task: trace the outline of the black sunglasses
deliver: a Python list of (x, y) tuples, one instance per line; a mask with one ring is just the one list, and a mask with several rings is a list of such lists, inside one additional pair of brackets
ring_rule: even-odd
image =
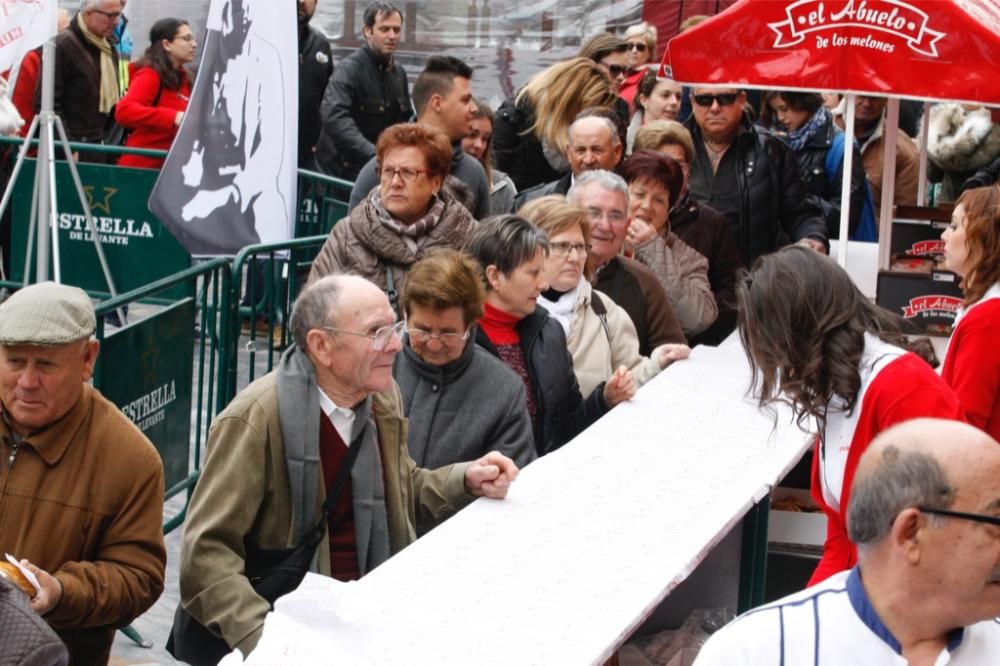
[(614, 78), (625, 75), (627, 71), (627, 67), (622, 65), (612, 64), (607, 64), (602, 62), (600, 64), (607, 68), (611, 76)]
[(697, 105), (704, 107), (710, 107), (715, 101), (721, 106), (727, 106), (732, 104), (738, 99), (739, 93), (723, 93), (718, 95), (706, 94), (694, 95), (692, 98)]
[(961, 512), (918, 506), (917, 509), (924, 513), (939, 515), (947, 517), (963, 519), (977, 522), (1000, 526), (1000, 516), (993, 516), (973, 513)]
[(632, 50), (636, 50), (640, 52), (645, 52), (647, 49), (647, 45), (644, 43), (629, 43), (627, 49)]

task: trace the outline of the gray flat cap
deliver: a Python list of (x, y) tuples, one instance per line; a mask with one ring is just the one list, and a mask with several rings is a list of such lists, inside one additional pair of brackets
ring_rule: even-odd
[(79, 288), (51, 282), (43, 282), (20, 289), (0, 306), (0, 345), (56, 346), (88, 338), (95, 332), (96, 322), (94, 307), (88, 295)]

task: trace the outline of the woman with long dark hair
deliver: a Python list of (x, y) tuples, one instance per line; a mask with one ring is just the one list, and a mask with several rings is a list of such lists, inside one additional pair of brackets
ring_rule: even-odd
[(1000, 436), (1000, 184), (965, 191), (957, 200), (951, 224), (942, 237), (945, 242), (945, 266), (963, 278), (962, 287), (965, 297), (963, 306), (959, 311), (943, 365), (942, 376), (959, 398), (969, 423), (983, 430), (996, 439)]
[[(155, 22), (150, 31), (150, 45), (138, 63), (127, 93), (117, 104), (115, 117), (118, 123), (131, 131), (125, 147), (169, 150), (188, 104), (191, 92), (191, 78), (185, 67), (194, 59), (197, 44), (187, 21), (175, 18), (164, 18)], [(164, 159), (134, 155), (124, 155), (118, 162), (120, 166), (159, 168)]]
[(812, 495), (827, 517), (827, 535), (822, 557), (809, 583), (814, 584), (857, 564), (857, 551), (847, 537), (846, 520), (852, 482), (859, 458), (875, 436), (894, 424), (923, 416), (963, 420), (961, 407), (953, 392), (932, 369), (933, 352), (927, 339), (908, 340), (902, 318), (873, 304), (853, 283), (847, 273), (832, 260), (798, 244), (761, 257), (748, 277), (737, 284), (739, 311), (738, 329), (751, 367), (753, 396), (761, 408), (777, 403), (790, 405), (800, 427), (818, 426), (812, 469)]

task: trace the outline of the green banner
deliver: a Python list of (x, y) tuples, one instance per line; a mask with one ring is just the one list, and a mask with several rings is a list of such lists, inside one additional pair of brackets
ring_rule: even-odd
[[(140, 287), (189, 267), (192, 259), (170, 233), (148, 209), (147, 199), (158, 174), (156, 170), (79, 163), (78, 168), (83, 186), (117, 291), (121, 293)], [(109, 293), (71, 174), (65, 161), (56, 163), (56, 193), (59, 233), (59, 258), (63, 283), (75, 285), (91, 292)], [(34, 182), (36, 160), (27, 160), (12, 193), (12, 279), (19, 282), (24, 278), (24, 261)], [(50, 264), (50, 278), (54, 273), (54, 256)], [(35, 280), (32, 255), (32, 281)]]
[(104, 396), (116, 404), (122, 411), (154, 444), (163, 459), (167, 488), (187, 477), (190, 446), (195, 322), (196, 307), (193, 299), (186, 298), (148, 317), (110, 333), (102, 342), (95, 384)]

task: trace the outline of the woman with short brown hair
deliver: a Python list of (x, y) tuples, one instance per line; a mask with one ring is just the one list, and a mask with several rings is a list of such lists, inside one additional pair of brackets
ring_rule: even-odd
[(353, 273), (366, 278), (385, 290), (398, 313), (398, 296), (402, 289), (410, 266), (434, 248), (461, 249), (475, 222), (470, 212), (442, 187), (450, 168), (453, 148), (444, 134), (418, 124), (409, 123), (391, 126), (382, 133), (376, 145), (380, 184), (342, 220), (337, 223), (313, 264), (309, 281), (334, 273)]

